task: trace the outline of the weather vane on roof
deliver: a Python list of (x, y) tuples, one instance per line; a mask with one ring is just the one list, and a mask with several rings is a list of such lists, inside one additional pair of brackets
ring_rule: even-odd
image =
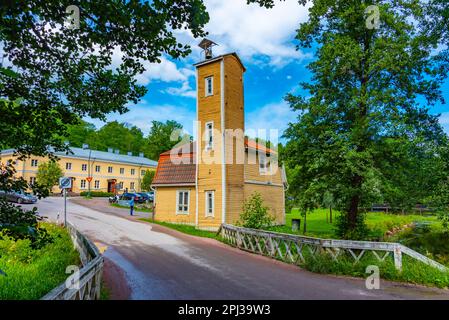
[(217, 45), (216, 43), (206, 38), (204, 38), (199, 44), (198, 46), (203, 49), (205, 58), (207, 61), (207, 59), (211, 59), (213, 56), (212, 51), (212, 47)]

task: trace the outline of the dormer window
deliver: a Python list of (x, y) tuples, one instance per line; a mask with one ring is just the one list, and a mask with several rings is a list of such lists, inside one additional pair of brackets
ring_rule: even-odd
[(213, 148), (213, 122), (208, 122), (207, 121), (205, 130), (206, 138), (206, 150), (212, 150)]
[(210, 76), (205, 78), (205, 96), (212, 96), (213, 94), (213, 76)]

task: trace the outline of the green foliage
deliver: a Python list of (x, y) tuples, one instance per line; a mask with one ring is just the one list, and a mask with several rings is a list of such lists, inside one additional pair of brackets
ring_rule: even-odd
[[(438, 180), (449, 175), (449, 171), (440, 172), (445, 160), (444, 149), (448, 142), (436, 116), (429, 114), (428, 108), (443, 98), (440, 89), (443, 80), (447, 77), (449, 56), (445, 53), (435, 55), (432, 50), (444, 40), (430, 35), (423, 27), (432, 11), (427, 11), (425, 3), (412, 0), (397, 2), (393, 6), (390, 1), (376, 1), (380, 11), (380, 28), (367, 28), (365, 10), (369, 3), (361, 1), (338, 1), (315, 0), (310, 8), (308, 21), (300, 24), (296, 38), (300, 48), (316, 47), (316, 60), (307, 65), (312, 74), (310, 82), (301, 84), (306, 93), (302, 96), (287, 95), (286, 100), (298, 114), (297, 122), (291, 124), (284, 134), (288, 141), (282, 155), (288, 167), (294, 168), (289, 177), (289, 193), (297, 200), (297, 204), (304, 212), (318, 207), (326, 192), (330, 192), (335, 200), (335, 208), (341, 211), (340, 233), (346, 237), (359, 237), (366, 233), (360, 208), (369, 206), (374, 202), (388, 202), (392, 205), (406, 210), (429, 195), (438, 184)], [(269, 7), (273, 1), (252, 1)]]
[[(64, 141), (60, 137), (65, 135), (66, 124), (77, 124), (79, 117), (88, 116), (104, 120), (108, 112), (127, 112), (127, 102), (137, 103), (147, 90), (144, 86), (138, 84), (134, 78), (145, 70), (144, 63), (160, 63), (163, 54), (176, 58), (185, 57), (191, 52), (190, 47), (179, 42), (175, 35), (177, 29), (189, 29), (195, 37), (205, 36), (203, 28), (209, 19), (205, 6), (201, 0), (171, 1), (167, 2), (155, 1), (92, 1), (79, 3), (80, 13), (79, 29), (75, 29), (64, 22), (67, 18), (66, 7), (74, 3), (37, 0), (22, 2), (6, 2), (0, 8), (0, 37), (3, 49), (12, 66), (0, 69), (0, 96), (6, 99), (0, 101), (0, 142), (8, 141), (10, 147), (19, 149), (22, 153), (40, 155), (48, 153), (48, 145), (60, 150), (65, 150)], [(111, 68), (113, 55), (119, 48), (123, 53), (123, 59)], [(99, 52), (93, 52), (93, 48), (97, 48)]]
[(272, 225), (274, 221), (274, 217), (269, 214), (269, 208), (264, 205), (262, 197), (260, 193), (255, 192), (247, 199), (245, 201), (243, 205), (243, 211), (237, 224), (247, 228), (260, 229)]
[(38, 169), (36, 176), (36, 180), (40, 185), (44, 186), (49, 189), (58, 184), (59, 182), (59, 178), (63, 177), (63, 172), (58, 162), (54, 161), (49, 161), (44, 163), (39, 164)]
[(148, 135), (147, 140), (146, 153), (149, 158), (157, 160), (160, 154), (173, 148), (174, 146), (190, 142), (192, 137), (183, 133), (181, 124), (175, 121), (168, 120), (164, 123), (159, 121), (152, 121), (152, 126)]
[(100, 191), (90, 191), (90, 193), (88, 192), (89, 191), (82, 191), (80, 194), (80, 196), (88, 196), (90, 194), (90, 196), (91, 197), (111, 197), (115, 195), (112, 193)]
[(27, 300), (40, 298), (65, 280), (68, 275), (65, 272), (67, 266), (72, 265), (79, 265), (79, 257), (78, 253), (74, 248), (69, 235), (65, 229), (49, 224), (43, 224), (42, 229), (44, 229), (51, 240), (43, 246), (38, 248), (34, 247), (29, 239), (15, 239), (9, 236), (4, 233), (0, 232), (0, 269), (6, 273), (6, 276), (0, 276), (0, 300), (13, 299)]
[(151, 185), (155, 175), (155, 171), (153, 170), (146, 170), (144, 177), (142, 179), (141, 186), (142, 190), (146, 191), (150, 191), (151, 189)]

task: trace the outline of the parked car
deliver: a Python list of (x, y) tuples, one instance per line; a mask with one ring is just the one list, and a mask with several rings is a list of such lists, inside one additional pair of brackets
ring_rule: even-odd
[(16, 191), (18, 192), (12, 191), (8, 192), (2, 191), (0, 191), (0, 197), (4, 197), (7, 201), (11, 202), (15, 202), (19, 204), (33, 204), (37, 202), (37, 197), (27, 192), (21, 191)]
[(128, 192), (127, 193), (123, 193), (120, 197), (120, 200), (131, 200), (131, 198), (134, 198), (134, 201), (138, 203), (144, 203), (145, 201), (142, 196), (136, 193), (132, 193)]
[(139, 192), (138, 194), (142, 196), (143, 197), (145, 201), (152, 202), (154, 201), (154, 192)]

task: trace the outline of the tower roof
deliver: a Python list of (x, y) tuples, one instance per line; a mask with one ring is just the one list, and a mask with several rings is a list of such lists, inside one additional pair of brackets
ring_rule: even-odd
[(200, 66), (207, 65), (207, 64), (222, 60), (227, 56), (234, 56), (237, 60), (245, 73), (246, 69), (240, 59), (236, 52), (231, 52), (233, 53), (229, 53), (217, 56), (210, 59), (207, 59), (194, 64), (193, 65), (198, 68)]

